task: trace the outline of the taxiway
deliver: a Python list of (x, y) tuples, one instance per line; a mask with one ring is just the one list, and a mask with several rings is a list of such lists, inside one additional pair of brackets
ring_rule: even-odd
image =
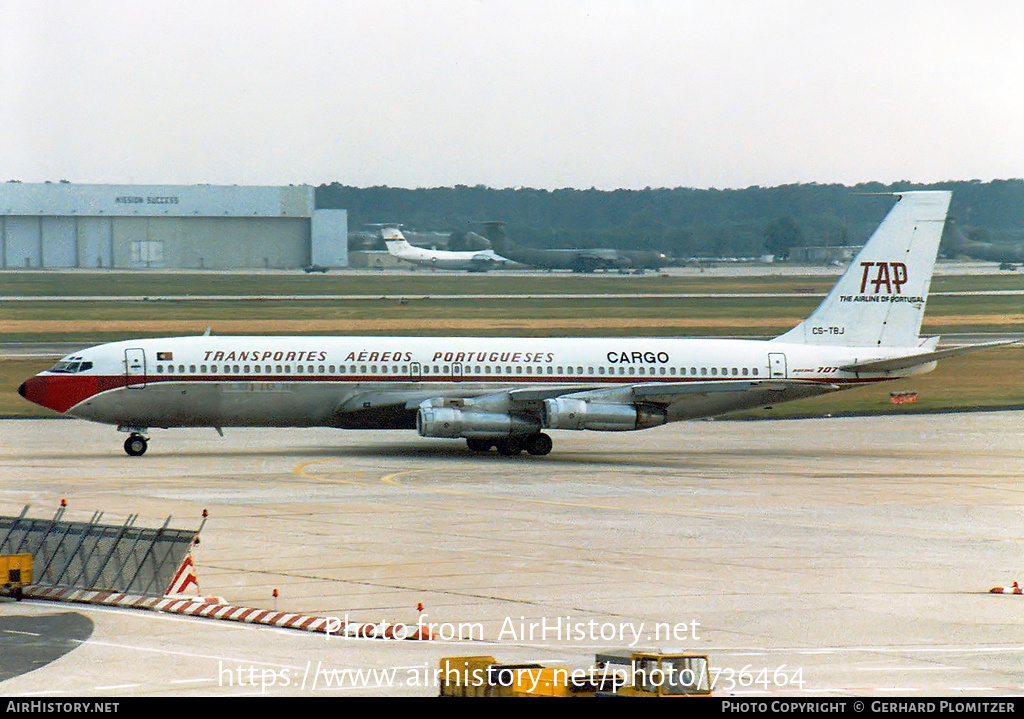
[[(1010, 694), (1024, 692), (1024, 645), (1018, 629), (1024, 597), (987, 594), (990, 587), (1023, 578), (1024, 412), (839, 419), (688, 422), (629, 434), (555, 432), (555, 451), (546, 458), (472, 455), (457, 441), (425, 440), (410, 432), (375, 433), (311, 430), (153, 431), (150, 453), (129, 459), (112, 429), (73, 420), (0, 421), (0, 512), (50, 516), (63, 497), (70, 503), (67, 518), (86, 518), (98, 509), (114, 522), (134, 513), (157, 527), (170, 514), (176, 527), (196, 527), (204, 507), (211, 513), (194, 555), (202, 591), (247, 606), (277, 608), (375, 622), (432, 623), (445, 640), (423, 642), (333, 638), (217, 621), (87, 606), (0, 600), (0, 647), (17, 653), (19, 670), (0, 684), (6, 696), (240, 694), (430, 695), (437, 691), (428, 678), (441, 655), (492, 654), (502, 661), (537, 660), (587, 667), (595, 651), (629, 645), (675, 647), (710, 655), (721, 695), (930, 695)], [(743, 671), (769, 678), (766, 684), (742, 684)], [(353, 674), (391, 669), (394, 674)]]

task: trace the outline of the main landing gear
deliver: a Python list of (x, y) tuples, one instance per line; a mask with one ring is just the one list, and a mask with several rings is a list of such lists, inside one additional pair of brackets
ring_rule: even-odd
[(468, 438), (467, 445), (470, 450), (476, 452), (487, 452), (493, 447), (497, 448), (498, 453), (504, 456), (516, 456), (524, 450), (533, 456), (544, 456), (551, 452), (553, 444), (549, 435), (542, 433), (538, 433), (530, 436), (515, 436), (494, 440), (490, 439)]
[(125, 452), (130, 456), (142, 456), (148, 448), (148, 438), (137, 432), (132, 432), (125, 442), (124, 447)]

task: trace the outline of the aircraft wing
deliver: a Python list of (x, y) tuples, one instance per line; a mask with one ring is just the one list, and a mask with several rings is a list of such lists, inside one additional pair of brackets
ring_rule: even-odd
[(840, 367), (842, 371), (863, 372), (882, 372), (899, 370), (933, 362), (942, 359), (971, 353), (977, 351), (1016, 344), (1020, 340), (1001, 340), (996, 341), (956, 347), (893, 358), (860, 362)]
[[(805, 380), (768, 379), (760, 380), (675, 382), (662, 382), (638, 384), (596, 385), (566, 385), (547, 387), (526, 387), (457, 400), (466, 407), (495, 408), (501, 411), (513, 411), (530, 413), (548, 399), (569, 399), (587, 402), (632, 405), (640, 404), (702, 407), (728, 397), (731, 403), (737, 394), (749, 394), (754, 400), (754, 407), (764, 399), (772, 402), (774, 396), (796, 394), (807, 397), (840, 389), (839, 385)], [(441, 398), (430, 398), (431, 402), (442, 402)]]
[(500, 264), (500, 260), (491, 254), (486, 252), (479, 252), (472, 255), (469, 260), (472, 266), (472, 269), (482, 270), (486, 270)]
[(732, 393), (759, 390), (766, 391), (790, 389), (795, 386), (813, 385), (821, 387), (821, 382), (811, 382), (800, 380), (746, 380), (740, 381), (662, 382), (641, 384), (601, 385), (566, 385), (550, 387), (534, 387), (510, 390), (505, 393), (512, 403), (525, 403), (560, 397), (585, 400), (658, 402), (669, 403), (689, 395), (701, 395), (713, 393)]
[(677, 382), (659, 382), (620, 386), (619, 388), (605, 388), (562, 395), (570, 398), (594, 401), (612, 401), (636, 403), (675, 404), (689, 400), (700, 402), (705, 398), (716, 395), (753, 393), (762, 394), (803, 390), (814, 392), (836, 390), (840, 388), (833, 384), (801, 380), (773, 379), (769, 380), (756, 380)]
[(572, 395), (600, 389), (600, 386), (562, 385), (564, 386), (540, 387), (534, 387), (510, 390), (507, 393), (511, 401), (522, 403), (547, 399), (563, 396)]
[[(772, 380), (750, 380), (734, 381), (671, 383), (655, 383), (632, 386), (633, 393), (638, 399), (661, 398), (671, 401), (675, 398), (681, 398), (687, 395), (701, 394), (734, 393), (754, 391), (783, 391), (799, 386), (815, 386), (820, 387), (823, 383), (800, 380), (791, 380), (776, 379)], [(831, 389), (838, 389), (838, 387), (827, 385)]]
[(581, 257), (593, 258), (610, 261), (615, 261), (621, 258), (617, 251), (612, 249), (594, 248), (592, 249), (588, 248), (584, 249), (576, 250)]
[(530, 412), (538, 408), (544, 400), (561, 398), (629, 405), (637, 403), (670, 405), (691, 400), (699, 403), (710, 396), (748, 393), (760, 396), (797, 391), (811, 395), (839, 389), (838, 385), (801, 380), (768, 379), (758, 380), (679, 382), (662, 382), (638, 384), (597, 385), (591, 384), (570, 384), (551, 386), (534, 386), (498, 391), (481, 389), (468, 393), (455, 386), (442, 392), (436, 390), (397, 390), (356, 392), (342, 399), (337, 410), (343, 413), (376, 408), (401, 406), (411, 411), (424, 404), (461, 406), (477, 408), (481, 411), (509, 411)]

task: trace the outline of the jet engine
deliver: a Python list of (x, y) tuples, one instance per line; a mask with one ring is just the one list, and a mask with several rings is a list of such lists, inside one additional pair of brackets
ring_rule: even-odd
[(543, 406), (543, 423), (545, 427), (553, 429), (624, 431), (641, 429), (666, 423), (666, 414), (664, 410), (655, 406), (609, 403), (600, 403), (568, 398), (544, 399)]
[(503, 413), (479, 412), (467, 411), (451, 407), (442, 407), (420, 406), (417, 415), (417, 432), (423, 437), (464, 438), (501, 438), (516, 435), (532, 435), (540, 432), (540, 424), (535, 418)]

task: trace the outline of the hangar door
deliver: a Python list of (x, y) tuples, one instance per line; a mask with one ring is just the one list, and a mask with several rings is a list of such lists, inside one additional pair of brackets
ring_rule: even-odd
[(78, 261), (76, 224), (75, 217), (43, 217), (41, 221), (41, 232), (42, 266), (50, 268), (72, 268), (77, 266)]

